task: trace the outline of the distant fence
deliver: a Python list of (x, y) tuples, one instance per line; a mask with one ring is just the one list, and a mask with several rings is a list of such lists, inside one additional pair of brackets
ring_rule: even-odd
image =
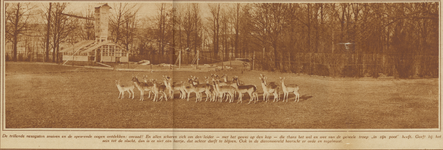
[[(129, 60), (130, 61), (137, 62), (143, 60), (149, 60), (151, 63), (156, 64), (166, 63), (167, 64), (172, 64), (176, 63), (178, 55), (174, 55), (171, 53), (168, 53), (164, 54), (157, 54), (135, 55), (130, 55)], [(43, 62), (45, 57), (43, 53), (18, 53), (17, 56), (17, 61)], [(222, 58), (216, 59), (211, 58), (213, 57), (212, 53), (208, 52), (200, 52), (199, 63), (202, 64), (207, 64), (219, 62), (220, 62)], [(196, 62), (196, 55), (192, 53), (186, 53), (182, 55), (182, 64), (195, 64)], [(13, 53), (6, 53), (5, 56), (5, 60), (8, 61), (12, 61), (13, 59)], [(52, 54), (49, 55), (49, 60), (46, 61), (48, 62), (52, 62)], [(61, 61), (63, 55), (59, 55)]]
[[(389, 54), (342, 54), (320, 53), (295, 53), (295, 56), (284, 56), (282, 60), (274, 61), (273, 57), (267, 56), (263, 59), (263, 53), (256, 53), (255, 68), (263, 70), (288, 72), (297, 73), (304, 73), (312, 75), (331, 76), (354, 77), (365, 77), (369, 76), (374, 77), (381, 75), (403, 77), (438, 77), (438, 56), (434, 55), (416, 55), (399, 58), (401, 56)], [(278, 63), (278, 70), (275, 66), (275, 63)]]
[[(38, 62), (44, 62), (45, 56), (43, 53), (17, 53), (17, 61), (21, 61)], [(5, 59), (6, 61), (10, 61), (14, 60), (13, 57), (13, 53), (5, 53)], [(49, 55), (49, 60), (46, 60), (46, 62), (52, 62), (52, 54)], [(60, 60), (62, 59), (62, 55), (59, 55)]]
[[(321, 53), (294, 53), (293, 56), (280, 56), (281, 60), (274, 61), (272, 56), (256, 51), (254, 63), (254, 69), (259, 70), (276, 71), (296, 73), (305, 73), (311, 75), (331, 76), (350, 77), (377, 77), (380, 75), (393, 76), (406, 78), (415, 77), (438, 77), (439, 69), (439, 60), (438, 55), (412, 55), (400, 57), (399, 55), (387, 54), (343, 54)], [(176, 64), (178, 55), (173, 55), (171, 52), (166, 54), (138, 55), (131, 55), (129, 59), (132, 61), (149, 60), (154, 64), (159, 64), (163, 63), (170, 64)], [(199, 64), (208, 64), (217, 63), (222, 61), (235, 60), (226, 56), (220, 56), (214, 57), (213, 53), (209, 52), (200, 52), (199, 59)], [(30, 61), (41, 62), (45, 59), (43, 54), (27, 53), (19, 53), (17, 57), (17, 61)], [(182, 64), (196, 64), (196, 57), (195, 53), (186, 53), (182, 55)], [(5, 57), (6, 61), (12, 61), (12, 53), (7, 53)], [(50, 55), (48, 62), (52, 62), (52, 55)], [(275, 67), (275, 63), (278, 63), (278, 68)], [(249, 59), (253, 60), (251, 54)]]
[[(148, 54), (142, 55), (144, 54), (136, 55), (131, 55), (130, 57), (130, 61), (135, 61), (148, 60), (153, 64), (159, 64), (163, 63), (168, 64), (176, 64), (178, 60), (177, 60), (179, 56), (176, 52), (176, 54), (172, 53), (161, 54), (155, 53), (157, 54)], [(219, 58), (214, 58), (214, 56), (212, 52), (199, 52), (199, 64), (210, 64), (220, 62), (222, 61), (221, 55)], [(182, 53), (182, 54), (181, 60), (181, 64), (196, 64), (197, 58), (197, 54), (193, 52), (184, 53), (186, 52)], [(225, 61), (229, 60), (227, 59), (223, 61)]]

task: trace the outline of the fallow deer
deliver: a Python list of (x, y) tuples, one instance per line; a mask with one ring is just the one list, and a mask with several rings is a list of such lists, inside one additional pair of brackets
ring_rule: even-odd
[(120, 84), (120, 80), (115, 80), (116, 85), (119, 91), (119, 97), (117, 98), (123, 99), (125, 91), (126, 92), (130, 93), (129, 94), (129, 98), (131, 98), (131, 93), (132, 95), (132, 99), (134, 99), (134, 93), (133, 88), (134, 90), (134, 85), (128, 86), (122, 85)]
[(280, 79), (282, 84), (282, 88), (284, 95), (283, 100), (284, 102), (286, 98), (288, 102), (289, 98), (289, 93), (294, 93), (295, 97), (296, 98), (294, 98), (297, 103), (299, 100), (299, 86), (295, 84), (291, 84), (287, 85), (284, 83), (285, 77), (280, 77)]
[(233, 86), (239, 94), (239, 99), (238, 103), (242, 103), (243, 92), (244, 93), (248, 93), (248, 94), (250, 98), (250, 100), (248, 104), (252, 102), (254, 99), (254, 97), (258, 100), (257, 87), (254, 85), (240, 85), (238, 78), (235, 78), (235, 79), (237, 83)]
[(132, 80), (135, 86), (140, 92), (140, 100), (143, 101), (144, 99), (144, 92), (148, 92), (151, 91), (153, 86), (150, 86), (145, 83), (139, 81), (137, 77), (135, 76), (133, 76)]
[(261, 84), (264, 92), (263, 95), (263, 100), (267, 102), (269, 98), (269, 95), (272, 94), (273, 94), (274, 98), (274, 102), (277, 101), (278, 101), (279, 97), (277, 96), (279, 96), (278, 92), (279, 88), (278, 84), (277, 86), (274, 82), (272, 82), (268, 84), (267, 83), (266, 81), (267, 79), (268, 78), (263, 75), (261, 73), (259, 79), (261, 80)]

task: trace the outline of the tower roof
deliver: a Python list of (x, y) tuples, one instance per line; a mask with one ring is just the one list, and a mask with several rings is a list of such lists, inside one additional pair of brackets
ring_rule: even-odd
[(111, 7), (106, 3), (100, 6), (94, 8), (106, 7), (110, 7), (108, 8), (111, 9), (113, 8)]

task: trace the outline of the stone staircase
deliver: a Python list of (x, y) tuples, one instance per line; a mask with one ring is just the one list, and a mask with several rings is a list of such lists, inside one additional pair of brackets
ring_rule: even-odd
[(107, 67), (112, 67), (112, 66), (102, 63), (98, 62), (96, 62), (97, 64)]

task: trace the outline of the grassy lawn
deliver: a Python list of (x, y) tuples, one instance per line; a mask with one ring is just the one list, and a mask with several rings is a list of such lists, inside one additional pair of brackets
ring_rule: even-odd
[[(249, 71), (243, 73), (239, 71), (221, 72), (187, 72), (183, 71), (171, 72), (125, 72), (79, 68), (67, 66), (6, 62), (5, 88), (6, 128), (260, 128), (313, 129), (399, 129), (422, 128), (438, 128), (438, 79), (414, 79), (408, 80), (363, 78), (359, 79), (349, 78), (335, 78), (300, 75), (273, 72)], [(117, 99), (118, 91), (113, 80), (120, 79), (122, 83), (131, 84), (130, 80), (133, 75), (141, 76), (145, 75), (160, 80), (163, 74), (173, 76), (175, 81), (183, 81), (191, 75), (197, 76), (202, 79), (212, 73), (220, 74), (225, 73), (230, 77), (235, 75), (246, 84), (255, 84), (258, 88), (260, 100), (257, 104), (247, 104), (249, 97), (245, 97), (242, 104), (224, 102), (195, 102), (195, 95), (191, 95), (191, 100), (176, 99), (158, 102), (154, 102), (146, 97), (144, 101), (139, 101), (140, 92), (135, 89), (135, 99), (127, 99), (127, 93), (125, 99)], [(268, 78), (268, 82), (275, 82), (281, 85), (277, 77), (286, 77), (285, 84), (298, 84), (300, 88), (300, 102), (294, 102), (294, 95), (290, 94), (290, 102), (262, 102), (259, 74), (265, 74)]]

